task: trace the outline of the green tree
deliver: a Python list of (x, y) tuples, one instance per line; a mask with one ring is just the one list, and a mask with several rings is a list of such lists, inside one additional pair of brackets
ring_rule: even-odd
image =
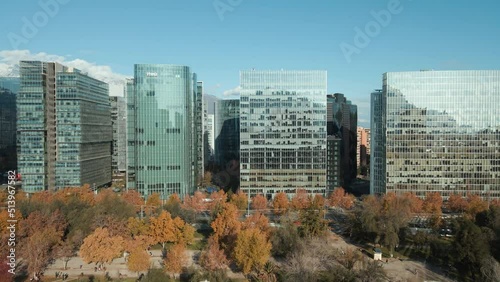
[(299, 245), (300, 241), (300, 237), (298, 229), (296, 225), (289, 219), (286, 218), (281, 220), (280, 224), (281, 226), (280, 228), (276, 228), (272, 231), (271, 236), (272, 250), (273, 256), (277, 257), (284, 258), (296, 249)]
[(489, 257), (490, 253), (488, 240), (480, 228), (471, 221), (467, 219), (459, 219), (459, 228), (455, 236), (455, 239), (453, 243), (454, 256), (453, 257), (455, 266), (459, 273), (461, 278), (465, 281), (481, 281), (481, 271), (482, 261)]
[(324, 236), (328, 229), (328, 221), (324, 219), (324, 210), (307, 209), (305, 210), (301, 210), (299, 216), (300, 223), (299, 230), (299, 234), (303, 237), (313, 237)]

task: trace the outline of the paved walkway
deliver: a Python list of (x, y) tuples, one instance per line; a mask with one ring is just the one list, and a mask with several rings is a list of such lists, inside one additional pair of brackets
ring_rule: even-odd
[[(390, 281), (401, 281), (399, 282), (408, 281), (414, 282), (427, 281), (431, 281), (452, 282), (454, 281), (432, 270), (430, 266), (418, 261), (410, 260), (401, 260), (394, 258), (387, 258), (383, 257), (383, 266)], [(351, 247), (356, 248), (360, 247), (351, 244), (338, 235), (334, 235), (336, 239), (332, 245), (340, 248)], [(386, 259), (388, 261), (386, 264)]]
[[(95, 271), (95, 263), (87, 264), (79, 257), (73, 257), (68, 263), (68, 268), (64, 271), (64, 262), (61, 260), (57, 260), (51, 265), (48, 268), (45, 272), (45, 277), (51, 278), (55, 278), (55, 273), (57, 272), (68, 273), (69, 277), (67, 281), (77, 278), (83, 273), (86, 276), (93, 275), (100, 276), (104, 276), (106, 272), (112, 277), (117, 278), (121, 275), (123, 277), (138, 277), (137, 273), (129, 271), (126, 265), (125, 260), (123, 257), (115, 259), (111, 264), (105, 264), (106, 270)], [(154, 267), (161, 267), (162, 260), (161, 255), (161, 250), (150, 250), (153, 255), (150, 259), (151, 265)], [(190, 263), (192, 263), (192, 258), (194, 251), (189, 251)]]

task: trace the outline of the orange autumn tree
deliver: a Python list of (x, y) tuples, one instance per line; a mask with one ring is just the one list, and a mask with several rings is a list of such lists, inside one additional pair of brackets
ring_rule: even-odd
[(176, 244), (170, 247), (164, 260), (164, 264), (167, 271), (174, 273), (174, 277), (176, 273), (177, 274), (181, 273), (183, 267), (187, 265), (187, 262), (188, 258), (186, 254), (186, 250), (184, 245), (182, 244)]
[(252, 270), (260, 270), (269, 259), (271, 250), (271, 244), (265, 234), (258, 229), (253, 228), (243, 230), (238, 234), (234, 250), (234, 257), (237, 264), (242, 270), (244, 274), (248, 274)]
[(309, 208), (311, 204), (311, 202), (307, 192), (305, 189), (297, 189), (295, 194), (291, 202), (291, 207), (296, 210), (301, 210)]
[(170, 206), (179, 205), (179, 207), (182, 203), (180, 198), (178, 194), (176, 193), (170, 195), (166, 203), (166, 205)]
[(147, 251), (141, 248), (134, 248), (134, 249), (130, 251), (130, 255), (128, 257), (126, 264), (129, 270), (135, 272), (147, 271), (150, 267), (151, 265), (150, 260), (150, 256), (147, 252)]
[(352, 208), (354, 204), (355, 198), (353, 195), (347, 193), (342, 187), (337, 187), (339, 188), (335, 188), (333, 192), (329, 195), (328, 200), (328, 205), (331, 207), (339, 207), (345, 209), (350, 209)]
[(441, 222), (441, 216), (442, 212), (443, 200), (439, 192), (431, 192), (427, 194), (423, 204), (423, 211), (431, 214), (430, 223), (434, 228), (436, 228), (440, 226)]
[(183, 244), (190, 244), (194, 236), (194, 228), (188, 224), (178, 217), (172, 220), (171, 214), (163, 210), (158, 217), (154, 217), (150, 218), (149, 232), (148, 233), (152, 239), (154, 243), (160, 243), (164, 253), (166, 250), (166, 243)]
[(186, 195), (184, 198), (183, 208), (187, 210), (191, 210), (198, 214), (207, 209), (207, 205), (205, 201), (205, 200), (207, 196), (206, 194), (200, 191), (196, 191), (193, 196)]
[(144, 211), (146, 214), (151, 215), (154, 211), (156, 215), (158, 210), (162, 207), (162, 200), (160, 194), (156, 193), (153, 193), (147, 197), (146, 204)]
[(200, 265), (205, 269), (209, 271), (215, 271), (224, 269), (228, 266), (229, 262), (223, 250), (219, 246), (219, 245), (213, 237), (210, 237), (208, 241), (207, 247), (201, 252), (200, 257)]
[(466, 212), (471, 218), (475, 218), (477, 214), (482, 212), (488, 210), (488, 204), (487, 202), (482, 200), (480, 196), (476, 194), (470, 194), (470, 192), (467, 196), (467, 201), (468, 205), (466, 211)]
[(113, 259), (119, 257), (124, 249), (124, 239), (120, 236), (111, 236), (107, 228), (97, 228), (94, 232), (85, 238), (80, 250), (79, 254), (82, 258), (84, 262), (89, 263), (94, 263), (102, 265), (105, 263), (111, 263)]
[(221, 248), (225, 250), (227, 254), (230, 254), (237, 236), (241, 229), (241, 224), (239, 220), (239, 212), (237, 208), (234, 204), (230, 203), (224, 203), (221, 210), (214, 220), (211, 224), (213, 231), (213, 237), (215, 241), (219, 244)]
[(145, 221), (138, 218), (130, 217), (127, 221), (127, 228), (129, 236), (135, 237), (136, 236), (143, 235), (147, 235), (149, 230), (149, 226), (148, 225)]
[(311, 201), (311, 208), (316, 209), (324, 209), (326, 200), (325, 199), (321, 194), (315, 194)]
[(468, 205), (468, 204), (467, 200), (460, 195), (455, 193), (451, 195), (450, 195), (447, 202), (447, 205), (446, 205), (449, 210), (453, 212), (463, 212), (467, 209)]
[(442, 209), (443, 201), (441, 196), (439, 192), (429, 192), (427, 194), (423, 204), (423, 211), (427, 213), (435, 214), (439, 214), (439, 216), (442, 212)]
[(231, 195), (230, 202), (231, 203), (235, 205), (240, 211), (242, 210), (246, 210), (247, 208), (248, 202), (248, 198), (247, 194), (246, 194), (241, 191), (239, 191), (235, 194)]
[(220, 208), (221, 208), (223, 204), (227, 202), (227, 195), (224, 191), (224, 190), (221, 189), (216, 192), (210, 194), (210, 200), (211, 200), (208, 204), (208, 210), (209, 208), (211, 214), (217, 213)]
[(267, 207), (267, 201), (265, 197), (261, 194), (257, 194), (256, 196), (252, 198), (251, 203), (252, 209), (255, 210), (261, 211), (266, 209)]
[(125, 192), (124, 192), (121, 197), (127, 203), (133, 206), (134, 206), (136, 212), (139, 212), (141, 209), (141, 205), (145, 205), (145, 201), (144, 200), (139, 193), (135, 190), (129, 190)]
[(269, 235), (269, 231), (270, 229), (269, 225), (269, 221), (267, 217), (259, 212), (257, 212), (247, 217), (243, 223), (242, 221), (242, 229), (246, 229), (255, 228), (259, 230), (264, 234), (267, 236)]
[(500, 199), (492, 199), (490, 203), (491, 206), (500, 207)]
[(421, 213), (423, 208), (423, 202), (416, 194), (409, 192), (405, 192), (402, 197), (407, 200), (408, 204), (409, 202), (411, 212), (414, 213)]
[(284, 192), (280, 192), (276, 194), (273, 200), (273, 210), (274, 214), (278, 215), (282, 215), (288, 211), (289, 205), (289, 201), (287, 196)]

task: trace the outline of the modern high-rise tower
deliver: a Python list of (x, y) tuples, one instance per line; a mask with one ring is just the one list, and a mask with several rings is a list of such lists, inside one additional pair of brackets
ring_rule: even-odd
[(440, 192), (445, 199), (455, 192), (463, 196), (468, 193), (477, 194), (486, 199), (500, 197), (500, 112), (497, 107), (500, 96), (500, 70), (484, 70), (482, 71), (424, 71), (384, 73), (383, 78), (383, 90), (372, 94), (371, 153), (371, 193), (394, 192), (398, 193), (413, 192), (422, 197), (429, 192)]
[[(16, 121), (17, 112), (16, 103), (16, 97), (18, 94), (20, 82), (19, 78), (11, 77), (0, 77), (0, 153), (0, 173), (4, 173), (9, 170), (16, 170), (17, 166)], [(4, 178), (0, 174), (0, 179)]]
[(258, 193), (262, 193), (268, 198), (272, 198), (277, 192), (284, 192), (290, 195), (294, 194), (298, 188), (305, 188), (309, 193), (326, 194), (326, 166), (327, 144), (326, 115), (327, 75), (326, 71), (290, 71), (286, 70), (270, 71), (249, 70), (240, 72), (241, 92), (240, 105), (240, 123), (241, 127), (240, 142), (241, 189), (252, 196)]
[(112, 163), (111, 151), (113, 137), (111, 119), (108, 84), (99, 80), (90, 77), (76, 69), (70, 68), (56, 74), (56, 123), (57, 133), (56, 188), (76, 187), (88, 184), (95, 188), (111, 183), (112, 173), (111, 163)]
[(21, 84), (17, 100), (18, 160), (18, 166), (23, 182), (22, 186), (25, 192), (34, 192), (57, 188), (81, 186), (87, 184), (97, 187), (111, 182), (111, 137), (112, 133), (109, 106), (108, 87), (106, 83), (92, 78), (75, 69), (70, 69), (57, 63), (34, 61), (20, 61), (20, 76)]
[(25, 192), (36, 192), (56, 188), (56, 153), (57, 149), (56, 140), (56, 73), (64, 70), (67, 68), (57, 63), (36, 61), (20, 61), (20, 79), (21, 83), (19, 93), (17, 97), (17, 118), (18, 158), (18, 169), (22, 176), (22, 187)]
[(164, 198), (171, 194), (176, 193), (183, 195), (194, 192), (198, 175), (197, 162), (197, 131), (195, 126), (197, 86), (196, 74), (192, 73), (189, 67), (185, 66), (154, 64), (136, 64), (134, 70), (134, 80), (127, 81), (127, 105), (128, 109), (127, 128), (128, 144), (127, 167), (127, 188), (136, 189), (145, 197), (153, 193), (158, 193)]
[[(327, 96), (327, 132), (329, 137), (328, 148), (333, 151), (328, 153), (334, 158), (329, 160), (327, 168), (329, 173), (329, 177), (328, 188), (330, 192), (335, 188), (341, 186), (343, 187), (349, 185), (356, 177), (357, 172), (356, 161), (356, 150), (357, 106), (350, 101), (346, 99), (345, 95), (340, 93)], [(336, 154), (340, 155), (337, 162)]]
[(113, 172), (126, 172), (126, 126), (127, 126), (126, 122), (127, 108), (126, 101), (124, 97), (113, 96), (110, 97), (111, 109), (111, 116), (113, 131), (112, 154), (112, 168)]
[(196, 145), (197, 171), (197, 177), (198, 175), (197, 181), (200, 181), (204, 174), (204, 167), (205, 163), (204, 158), (204, 150), (203, 139), (204, 125), (203, 127), (204, 121), (204, 112), (203, 89), (203, 81), (198, 81), (196, 87), (195, 97), (194, 122), (195, 130), (193, 131), (194, 135), (193, 137), (196, 141)]

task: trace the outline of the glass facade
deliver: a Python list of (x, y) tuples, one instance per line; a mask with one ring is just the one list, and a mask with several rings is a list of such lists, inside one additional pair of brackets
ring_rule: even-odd
[(136, 64), (134, 71), (134, 80), (127, 81), (127, 129), (128, 147), (127, 156), (128, 176), (127, 187), (136, 189), (145, 197), (153, 193), (159, 193), (164, 199), (175, 192), (181, 195), (192, 193), (196, 189), (197, 169), (197, 140), (195, 122), (195, 98), (197, 94), (197, 86), (196, 75), (186, 66), (150, 64)]
[(50, 189), (55, 189), (56, 141), (56, 120), (55, 116), (56, 92), (56, 73), (67, 69), (58, 63), (54, 63), (35, 61), (20, 61), (20, 87), (16, 102), (17, 106), (17, 127), (18, 149), (18, 169), (22, 176), (23, 180), (22, 187), (25, 192), (35, 192)]
[[(343, 187), (350, 184), (356, 177), (357, 173), (356, 159), (357, 143), (357, 106), (352, 104), (342, 93), (337, 93), (332, 95), (327, 95), (327, 134), (333, 138), (330, 140), (337, 140), (336, 145), (339, 144), (339, 149), (334, 146), (329, 148), (335, 149), (335, 153), (340, 152), (340, 161), (338, 164), (335, 160), (327, 162), (330, 165), (337, 165), (333, 169), (328, 168), (328, 172), (333, 172), (335, 176), (328, 177), (334, 182), (329, 181), (329, 185), (337, 183), (336, 187), (329, 186), (329, 190), (338, 187)], [(338, 177), (335, 182), (334, 177)]]
[(112, 132), (108, 84), (88, 76), (75, 69), (70, 69), (64, 72), (57, 72), (56, 110), (57, 136), (56, 188), (77, 187), (88, 184), (96, 188), (111, 182), (111, 146), (113, 137)]
[(17, 169), (17, 160), (16, 137), (16, 118), (17, 114), (16, 101), (16, 96), (19, 90), (19, 86), (20, 82), (19, 78), (5, 77), (0, 77), (0, 156), (0, 173), (10, 170), (14, 170)]
[[(371, 193), (393, 192), (400, 193), (409, 191), (414, 192), (419, 196), (424, 196), (428, 192), (440, 192), (445, 199), (454, 192), (463, 195), (467, 193), (477, 194), (485, 198), (500, 198), (500, 112), (497, 107), (500, 96), (500, 71), (492, 70), (484, 71), (429, 71), (390, 73), (383, 74), (383, 91), (372, 94), (372, 152), (371, 157), (372, 172)], [(377, 176), (386, 176), (378, 179)]]
[[(214, 140), (215, 126), (214, 119), (215, 115), (213, 114), (208, 114), (207, 111), (206, 106), (204, 109), (204, 124), (203, 143), (204, 149), (203, 147), (204, 157), (204, 165), (208, 165), (209, 163), (213, 161), (214, 157), (215, 147), (215, 138)], [(239, 134), (238, 137), (239, 139)]]
[(126, 125), (127, 127), (126, 120), (127, 108), (126, 101), (124, 97), (118, 97), (114, 96), (110, 97), (111, 109), (111, 117), (113, 134), (112, 149), (112, 170), (115, 172), (122, 172), (126, 171)]
[(203, 132), (204, 128), (203, 125), (204, 119), (203, 86), (203, 82), (199, 81), (198, 80), (196, 89), (194, 117), (195, 119), (194, 123), (195, 129), (193, 132), (194, 134), (193, 138), (196, 140), (196, 147), (197, 169), (198, 181), (201, 181), (201, 177), (203, 177), (204, 173), (204, 155), (203, 136)]
[(236, 99), (230, 100), (218, 100), (215, 104), (215, 157), (218, 165), (223, 168), (231, 161), (239, 161), (240, 145), (240, 101)]
[(295, 193), (297, 188), (305, 188), (309, 193), (326, 194), (327, 134), (326, 118), (327, 112), (327, 71), (261, 71), (252, 70), (240, 72), (241, 87), (240, 110), (240, 161), (241, 181), (240, 186), (243, 191), (253, 196), (261, 192), (268, 198), (272, 198), (277, 192), (284, 192), (291, 196)]

